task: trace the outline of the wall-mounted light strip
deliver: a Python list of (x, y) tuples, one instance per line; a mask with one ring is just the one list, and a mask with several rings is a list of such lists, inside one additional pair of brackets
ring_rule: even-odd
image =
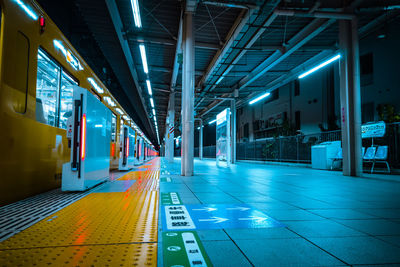
[(140, 44), (139, 46), (141, 58), (142, 59), (143, 69), (146, 74), (148, 74), (148, 67), (146, 53), (145, 45), (144, 44)]
[(213, 120), (208, 123), (210, 125), (216, 122), (216, 119)]
[(139, 28), (141, 28), (142, 27), (140, 13), (139, 7), (138, 0), (131, 0), (131, 4), (134, 18), (135, 26)]
[(338, 54), (333, 57), (325, 61), (317, 66), (313, 68), (308, 71), (305, 72), (298, 76), (299, 79), (303, 78), (318, 70), (331, 63), (339, 59), (341, 56), (342, 55)]
[(152, 90), (150, 80), (147, 79), (146, 82), (147, 87), (148, 91), (148, 93), (151, 97), (152, 95)]
[(114, 107), (117, 105), (115, 103), (110, 97), (106, 96), (103, 98), (104, 100), (109, 106)]
[(73, 55), (71, 51), (65, 48), (61, 41), (57, 40), (53, 40), (53, 43), (55, 47), (61, 51), (65, 58), (68, 63), (76, 70), (83, 70), (83, 68), (80, 63), (78, 59)]
[(116, 108), (116, 111), (121, 115), (125, 114), (124, 113), (120, 108)]
[(269, 96), (270, 94), (270, 92), (268, 92), (250, 101), (249, 104), (251, 105)]
[(20, 0), (15, 0), (15, 1), (29, 16), (30, 17), (35, 20), (39, 19), (38, 18), (38, 15), (28, 6)]
[(88, 78), (88, 80), (90, 83), (99, 94), (105, 93), (104, 92), (104, 90), (99, 86), (98, 85), (94, 80), (93, 78)]

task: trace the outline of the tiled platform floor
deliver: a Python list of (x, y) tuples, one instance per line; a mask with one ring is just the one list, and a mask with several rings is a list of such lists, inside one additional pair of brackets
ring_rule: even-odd
[[(387, 265), (400, 266), (400, 183), (374, 179), (343, 177), (340, 172), (324, 171), (295, 167), (239, 163), (228, 168), (219, 167), (211, 160), (195, 161), (195, 175), (191, 177), (180, 177), (180, 160), (176, 158), (173, 164), (162, 161), (160, 178), (171, 177), (171, 182), (160, 182), (160, 192), (178, 192), (183, 204), (245, 203), (258, 209), (284, 224), (284, 228), (203, 230), (198, 232), (208, 255), (215, 266), (310, 266)], [(159, 257), (159, 265), (162, 265), (162, 257)]]

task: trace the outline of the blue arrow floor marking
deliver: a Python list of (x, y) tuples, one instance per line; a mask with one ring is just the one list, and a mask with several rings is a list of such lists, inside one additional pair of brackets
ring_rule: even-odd
[(268, 216), (264, 213), (249, 206), (244, 204), (208, 204), (206, 205), (181, 205), (182, 214), (180, 213), (181, 216), (175, 216), (177, 206), (171, 206), (173, 209), (168, 206), (164, 206), (162, 210), (163, 226), (164, 230), (177, 230), (200, 229), (217, 229), (240, 228), (260, 228), (283, 227), (285, 226)]

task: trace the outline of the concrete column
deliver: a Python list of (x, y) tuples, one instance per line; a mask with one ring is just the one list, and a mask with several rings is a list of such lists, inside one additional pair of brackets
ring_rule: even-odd
[(175, 92), (171, 92), (169, 96), (168, 112), (167, 116), (166, 139), (166, 159), (170, 162), (172, 163), (174, 159), (174, 131), (170, 129), (174, 129), (175, 125)]
[(340, 63), (340, 95), (342, 136), (343, 162), (343, 175), (350, 176), (362, 176), (362, 162), (361, 153), (362, 149), (361, 134), (361, 104), (360, 81), (359, 50), (357, 28), (357, 19), (351, 20), (339, 20), (339, 43), (341, 56)]
[(236, 100), (234, 99), (232, 100), (231, 101), (231, 109), (230, 107), (231, 113), (230, 117), (231, 119), (231, 163), (234, 164), (235, 164), (236, 160)]
[(203, 120), (201, 120), (199, 135), (199, 159), (202, 160), (203, 160)]
[(193, 12), (195, 11), (187, 7), (184, 15), (183, 26), (183, 49), (182, 94), (182, 130), (181, 171), (181, 176), (193, 176), (194, 154), (194, 42), (193, 19)]

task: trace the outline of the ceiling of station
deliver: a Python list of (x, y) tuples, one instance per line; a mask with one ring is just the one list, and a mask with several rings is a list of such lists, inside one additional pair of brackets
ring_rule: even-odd
[[(195, 55), (195, 115), (208, 122), (220, 111), (231, 104), (229, 100), (235, 97), (238, 106), (245, 105), (251, 98), (296, 79), (301, 66), (309, 63), (316, 62), (335, 54), (338, 50), (338, 15), (348, 16), (353, 15), (357, 16), (360, 39), (372, 33), (389, 21), (399, 18), (400, 10), (395, 1), (361, 0), (350, 1), (324, 0), (289, 0), (243, 1), (204, 0), (198, 2), (194, 17)], [(156, 139), (155, 125), (146, 85), (147, 78), (151, 81), (160, 141), (164, 135), (169, 95), (173, 89), (176, 93), (176, 119), (178, 126), (180, 119), (182, 75), (180, 66), (175, 85), (173, 81), (174, 66), (177, 61), (176, 49), (180, 34), (179, 29), (185, 2), (177, 0), (139, 0), (142, 28), (135, 27), (131, 0), (74, 0), (71, 10), (85, 22), (97, 47), (103, 55), (97, 59), (91, 58), (87, 60), (95, 71), (107, 65), (113, 83), (121, 85), (110, 89), (118, 101), (128, 101), (131, 107), (128, 111), (133, 118), (140, 118), (153, 143)], [(144, 72), (139, 47), (140, 43), (145, 45), (149, 72)], [(38, 0), (46, 8), (41, 2), (52, 2), (47, 0)], [(101, 79), (105, 75), (97, 74)]]

